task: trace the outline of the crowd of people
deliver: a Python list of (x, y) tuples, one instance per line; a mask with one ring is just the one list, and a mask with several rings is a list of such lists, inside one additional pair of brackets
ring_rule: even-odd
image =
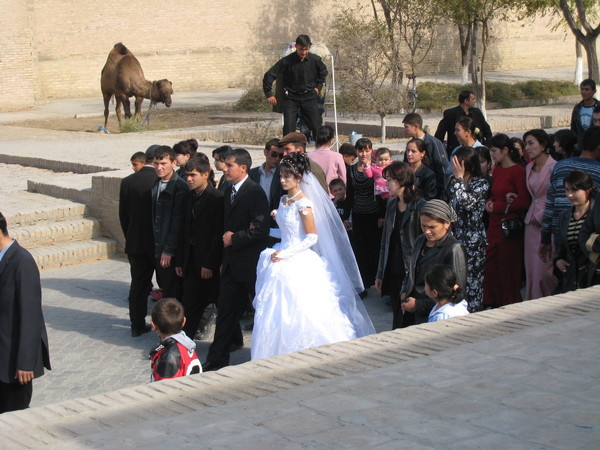
[[(245, 312), (254, 312), (251, 358), (257, 359), (365, 336), (376, 332), (362, 301), (372, 286), (389, 300), (392, 329), (456, 317), (517, 302), (534, 299), (600, 283), (600, 202), (594, 200), (600, 185), (600, 103), (595, 98), (596, 82), (585, 79), (580, 86), (582, 100), (573, 110), (571, 127), (549, 136), (543, 129), (528, 130), (521, 139), (493, 133), (480, 110), (475, 108), (476, 94), (465, 90), (458, 95), (459, 106), (446, 110), (434, 136), (425, 131), (420, 114), (408, 113), (403, 120), (407, 144), (400, 162), (388, 148), (376, 148), (367, 137), (333, 150), (334, 133), (330, 126), (315, 126), (314, 98), (327, 72), (319, 58), (310, 56), (310, 37), (298, 37), (298, 51), (275, 65), (265, 76), (265, 95), (273, 106), (278, 101), (269, 89), (281, 72), (288, 110), (283, 139), (269, 139), (263, 150), (265, 162), (254, 168), (249, 151), (224, 145), (213, 150), (214, 167), (224, 175), (217, 181), (209, 160), (193, 138), (172, 146), (154, 145), (130, 157), (134, 173), (121, 180), (119, 212), (131, 274), (129, 313), (133, 338), (155, 329), (161, 341), (150, 353), (153, 381), (227, 367), (231, 353), (244, 345), (240, 319)], [(0, 349), (0, 412), (26, 408), (31, 398), (31, 380), (50, 368), (47, 338), (42, 314), (39, 275), (32, 256), (10, 237), (5, 218), (0, 212), (0, 281), (7, 294), (0, 319), (2, 336), (11, 336), (13, 344)], [(196, 355), (194, 338), (207, 329), (206, 307), (213, 302), (217, 309), (215, 335), (203, 365)], [(315, 150), (309, 152), (307, 135), (293, 131), (296, 115), (309, 115)], [(158, 300), (152, 308), (152, 324), (146, 323), (149, 294)], [(26, 314), (30, 325), (16, 330), (15, 325)], [(302, 84), (302, 89), (285, 89), (286, 82)]]
[[(131, 157), (135, 173), (122, 181), (120, 211), (132, 275), (130, 302), (132, 336), (151, 330), (144, 320), (147, 295), (151, 288), (153, 270), (163, 296), (180, 300), (186, 315), (180, 330), (188, 339), (170, 340), (180, 346), (178, 352), (193, 350), (193, 338), (206, 327), (204, 311), (211, 302), (217, 304), (216, 331), (202, 370), (216, 370), (229, 364), (229, 354), (244, 345), (239, 319), (249, 310), (254, 316), (251, 358), (256, 359), (364, 336), (375, 331), (361, 300), (372, 286), (389, 300), (392, 329), (444, 319), (593, 285), (600, 279), (596, 267), (599, 251), (600, 206), (594, 207), (594, 195), (600, 184), (600, 106), (588, 111), (585, 97), (579, 106), (573, 127), (550, 136), (542, 129), (529, 130), (519, 139), (493, 133), (475, 106), (473, 92), (460, 92), (459, 107), (445, 111), (435, 136), (428, 134), (418, 113), (407, 114), (403, 121), (408, 140), (403, 157), (394, 156), (388, 148), (376, 148), (367, 137), (332, 150), (333, 129), (323, 125), (314, 132), (315, 149), (307, 152), (308, 138), (294, 131), (264, 144), (264, 163), (254, 168), (248, 151), (225, 146), (213, 150), (214, 167), (224, 173), (218, 182), (207, 156), (198, 152), (195, 140), (181, 141), (172, 147), (154, 146)], [(591, 84), (591, 79), (582, 82), (582, 93)]]

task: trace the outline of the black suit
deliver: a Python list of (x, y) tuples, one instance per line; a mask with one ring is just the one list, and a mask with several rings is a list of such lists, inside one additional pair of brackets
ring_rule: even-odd
[(142, 329), (145, 325), (145, 319), (147, 312), (147, 300), (155, 267), (154, 248), (154, 237), (152, 225), (153, 218), (152, 213), (152, 188), (158, 177), (154, 167), (146, 165), (139, 171), (128, 176), (122, 180), (120, 188), (119, 217), (126, 241), (125, 250), (130, 263), (131, 281), (129, 296), (129, 310), (132, 329)]
[(217, 367), (229, 365), (229, 343), (242, 341), (242, 334), (239, 322), (244, 311), (248, 296), (254, 294), (254, 287), (256, 279), (256, 269), (260, 252), (266, 248), (270, 221), (270, 212), (267, 198), (262, 188), (248, 177), (240, 187), (232, 204), (230, 200), (232, 190), (230, 186), (225, 193), (224, 206), (224, 232), (232, 231), (232, 245), (224, 248), (223, 253), (218, 313), (214, 340), (209, 349), (207, 362)]
[[(183, 271), (183, 288), (182, 303), (185, 310), (186, 324), (183, 330), (192, 339), (200, 323), (204, 309), (212, 302), (216, 303), (218, 298), (220, 276), (219, 271), (221, 263), (223, 246), (222, 238), (223, 234), (223, 223), (224, 195), (209, 183), (205, 190), (198, 196), (192, 190), (185, 193), (182, 206), (183, 216), (182, 226), (179, 238), (176, 267), (181, 267)], [(200, 274), (202, 267), (213, 271), (213, 277), (205, 280), (201, 278)]]
[(462, 107), (460, 105), (443, 111), (443, 117), (439, 123), (435, 135), (436, 138), (443, 142), (447, 133), (447, 150), (448, 158), (454, 148), (460, 145), (454, 133), (456, 122), (464, 116), (471, 117), (480, 131), (479, 135), (474, 137), (483, 144), (492, 137), (492, 131), (481, 110), (477, 108), (471, 108), (468, 114), (464, 112)]
[(45, 368), (50, 369), (48, 339), (41, 304), (41, 287), (39, 271), (33, 257), (14, 240), (0, 262), (0, 342), (4, 343), (0, 348), (0, 413), (7, 411), (28, 408), (32, 391), (32, 382), (20, 386), (15, 378), (17, 370), (32, 371), (35, 378), (43, 375)]
[[(281, 197), (285, 194), (281, 186), (280, 175), (280, 171), (279, 166), (274, 169), (273, 178), (271, 182), (269, 195), (267, 195), (269, 203), (270, 210), (278, 209)], [(261, 173), (259, 167), (255, 167), (250, 170), (248, 174), (250, 179), (256, 183), (256, 184), (260, 185), (260, 181)]]

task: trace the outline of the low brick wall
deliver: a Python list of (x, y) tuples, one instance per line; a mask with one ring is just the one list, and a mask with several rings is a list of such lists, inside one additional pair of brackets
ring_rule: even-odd
[(100, 221), (102, 229), (102, 235), (116, 240), (118, 244), (118, 250), (121, 254), (124, 250), (125, 240), (120, 224), (119, 217), (119, 196), (120, 184), (123, 177), (120, 170), (114, 176), (108, 175), (100, 175), (92, 177), (91, 215)]

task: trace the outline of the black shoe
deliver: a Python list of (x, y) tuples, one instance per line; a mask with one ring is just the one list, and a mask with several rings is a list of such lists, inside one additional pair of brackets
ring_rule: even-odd
[(369, 290), (365, 289), (360, 293), (358, 294), (361, 299), (363, 299), (367, 297), (368, 295), (368, 291)]
[(132, 328), (131, 331), (131, 336), (134, 337), (138, 337), (146, 333), (151, 332), (152, 328), (149, 324), (145, 324), (144, 327), (140, 328)]
[(212, 312), (207, 321), (203, 325), (201, 322), (200, 326), (195, 334), (194, 339), (197, 340), (203, 340), (207, 338), (212, 330), (215, 324), (216, 320), (216, 314)]
[(243, 341), (242, 343), (231, 343), (229, 346), (229, 352), (231, 353), (236, 351), (239, 350), (244, 347)]
[(226, 366), (226, 365), (219, 364), (207, 361), (206, 362), (202, 364), (202, 368), (203, 372), (216, 371)]

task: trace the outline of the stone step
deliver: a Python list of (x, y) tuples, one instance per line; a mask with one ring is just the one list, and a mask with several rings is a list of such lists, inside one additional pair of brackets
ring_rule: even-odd
[(55, 176), (45, 177), (41, 180), (33, 179), (28, 179), (27, 184), (27, 188), (29, 192), (38, 193), (57, 198), (65, 199), (86, 204), (91, 204), (92, 196), (92, 174), (76, 174), (68, 176), (63, 176), (59, 175)]
[(11, 236), (19, 241), (22, 246), (29, 249), (67, 241), (80, 241), (94, 238), (100, 234), (101, 228), (100, 222), (94, 218), (82, 218), (60, 221), (12, 228), (10, 231)]
[(56, 268), (57, 267), (106, 259), (115, 254), (117, 248), (115, 240), (102, 237), (98, 237), (90, 240), (67, 242), (63, 242), (35, 247), (30, 250), (40, 269)]
[(61, 220), (77, 219), (83, 217), (88, 211), (87, 205), (63, 199), (59, 199), (41, 194), (22, 191), (12, 192), (9, 195), (3, 195), (0, 201), (0, 210), (6, 218), (8, 223), (9, 232), (19, 226), (28, 226), (46, 223), (54, 223)]

